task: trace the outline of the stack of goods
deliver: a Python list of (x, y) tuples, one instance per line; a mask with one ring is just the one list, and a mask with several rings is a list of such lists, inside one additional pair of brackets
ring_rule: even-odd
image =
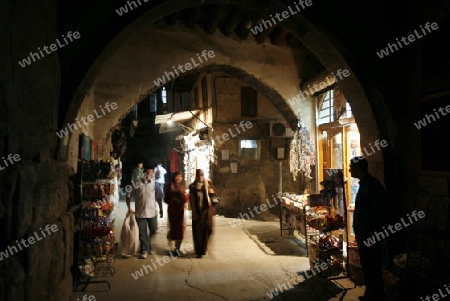
[(79, 265), (78, 267), (83, 277), (92, 277), (96, 274), (94, 274), (95, 268), (95, 264), (90, 259), (86, 259), (83, 265)]
[(302, 208), (308, 204), (308, 202), (307, 195), (303, 194), (296, 194), (284, 193), (281, 197), (282, 203), (288, 207), (293, 206), (295, 207)]
[(99, 199), (106, 197), (104, 196), (110, 195), (114, 193), (115, 187), (114, 183), (107, 182), (105, 183), (84, 183), (83, 186), (84, 199), (101, 198)]
[(319, 239), (318, 243), (314, 244), (314, 246), (316, 249), (317, 258), (313, 259), (318, 261), (327, 263), (328, 268), (321, 271), (321, 275), (324, 277), (329, 277), (336, 276), (344, 272), (344, 268), (342, 265), (342, 243), (340, 241), (330, 234), (326, 235), (322, 234)]
[(90, 160), (92, 161), (84, 161), (83, 164), (83, 181), (95, 181), (98, 179), (106, 179), (111, 178), (110, 174), (112, 173), (114, 169), (111, 162), (100, 161), (96, 161)]
[(85, 222), (81, 232), (82, 254), (83, 258), (92, 260), (94, 263), (108, 260), (113, 258), (114, 252), (114, 244), (115, 240), (114, 231), (114, 221), (108, 215), (103, 217), (96, 217)]
[[(82, 184), (83, 200), (83, 205), (80, 214), (80, 229), (79, 252), (78, 256), (79, 260), (79, 266), (81, 274), (86, 277), (93, 277), (98, 263), (109, 263), (113, 260), (115, 251), (114, 218), (111, 216), (114, 209), (114, 203), (110, 201), (108, 197), (114, 192), (114, 184), (110, 183), (108, 179), (98, 179), (94, 182), (86, 182)], [(106, 176), (109, 171), (109, 163), (102, 162), (86, 161), (84, 172), (92, 173), (96, 176)]]
[(106, 199), (102, 199), (104, 200), (98, 200), (94, 202), (90, 202), (88, 206), (83, 209), (83, 218), (87, 219), (91, 219), (99, 217), (109, 216), (112, 212), (114, 209), (114, 204), (108, 200)]
[(320, 229), (324, 232), (328, 232), (344, 228), (345, 224), (344, 217), (339, 214), (335, 214), (334, 217), (327, 206), (315, 206), (314, 209), (314, 213), (309, 213), (308, 218), (308, 225), (316, 229)]
[(324, 221), (322, 225), (324, 228), (323, 232), (328, 232), (340, 229), (345, 227), (344, 217), (338, 214), (336, 214), (333, 218), (331, 214), (327, 214), (324, 219), (323, 221)]

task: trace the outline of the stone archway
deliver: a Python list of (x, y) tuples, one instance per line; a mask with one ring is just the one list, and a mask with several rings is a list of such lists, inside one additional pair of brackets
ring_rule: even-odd
[[(299, 13), (282, 22), (284, 26), (288, 29), (312, 52), (328, 71), (332, 72), (338, 69), (346, 69), (350, 71), (351, 76), (345, 81), (339, 84), (345, 92), (354, 113), (361, 135), (361, 141), (364, 146), (379, 138), (378, 127), (368, 99), (357, 76), (338, 50), (328, 38)], [(80, 85), (78, 91), (89, 91), (94, 84), (101, 88), (98, 79), (105, 75), (105, 68), (110, 75), (123, 74), (128, 67), (124, 65), (112, 67), (111, 63), (115, 56), (124, 51), (124, 47), (128, 47), (128, 51), (139, 49), (139, 45), (132, 42), (139, 32), (144, 32), (153, 22), (178, 11), (199, 5), (198, 1), (188, 1), (179, 0), (164, 2), (155, 9), (151, 9), (142, 16), (130, 24), (121, 32), (117, 36), (100, 55), (92, 66)], [(236, 62), (240, 54), (222, 53), (219, 60), (214, 63), (239, 67), (246, 72), (259, 79), (270, 88), (276, 91), (284, 91), (279, 95), (286, 100), (298, 93), (295, 88), (298, 84), (296, 76), (295, 64), (291, 62), (294, 67), (286, 78), (285, 85), (290, 85), (291, 89), (282, 89), (273, 78), (264, 77), (264, 69), (256, 70), (250, 66), (246, 67), (246, 61)], [(258, 1), (249, 1), (245, 2), (233, 0), (226, 3), (248, 8), (264, 16), (277, 11), (281, 11), (287, 7), (280, 1), (269, 1), (263, 5)], [(122, 86), (115, 86), (119, 92), (126, 94), (128, 98), (128, 108), (121, 111), (122, 115), (144, 96), (155, 88), (148, 84), (135, 88), (129, 88), (125, 82)], [(85, 97), (84, 93), (77, 93), (73, 98), (65, 121), (74, 120)], [(372, 172), (383, 180), (383, 159), (381, 153), (376, 153), (368, 159), (378, 168)], [(198, 31), (197, 36), (206, 49), (213, 40), (212, 36)], [(176, 54), (180, 61), (188, 60), (195, 51), (190, 52), (180, 48)], [(171, 64), (159, 59), (153, 66), (162, 71), (169, 70)], [(267, 54), (270, 50), (271, 45), (255, 46), (259, 48)], [(105, 123), (102, 130), (106, 131), (115, 121)], [(279, 53), (277, 59), (282, 61), (286, 59)], [(220, 3), (220, 1), (204, 1), (201, 3)], [(143, 68), (138, 68), (133, 70), (144, 73)], [(226, 45), (223, 43), (218, 43), (222, 47)], [(171, 38), (179, 39), (179, 35)], [(62, 160), (68, 157), (63, 155)], [(248, 44), (245, 40), (242, 44)], [(196, 31), (191, 29), (191, 33)]]

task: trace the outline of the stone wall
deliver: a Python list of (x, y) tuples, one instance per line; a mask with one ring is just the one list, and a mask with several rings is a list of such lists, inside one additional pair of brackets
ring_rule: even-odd
[[(0, 260), (0, 300), (68, 300), (71, 289), (72, 276), (70, 271), (73, 255), (73, 237), (74, 223), (73, 216), (68, 210), (70, 203), (70, 190), (69, 177), (71, 170), (66, 163), (55, 161), (55, 152), (59, 138), (55, 134), (57, 127), (57, 112), (60, 90), (60, 76), (59, 53), (48, 54), (23, 68), (17, 63), (39, 48), (54, 43), (58, 36), (57, 3), (53, 0), (42, 2), (12, 0), (1, 2), (0, 9), (2, 22), (0, 56), (2, 68), (0, 74), (0, 149), (1, 155), (16, 154), (20, 155), (20, 160), (0, 172), (0, 252), (10, 251), (8, 258)], [(57, 226), (57, 231), (43, 238), (40, 229), (53, 224)], [(21, 251), (17, 246), (16, 241), (26, 240)], [(32, 242), (28, 237), (32, 237), (37, 233), (41, 240)]]
[[(241, 117), (241, 87), (249, 86), (240, 80), (219, 74), (215, 74), (213, 79), (214, 111), (215, 120), (213, 126), (214, 130), (213, 137), (215, 141), (217, 161), (217, 165), (213, 165), (214, 181), (220, 191), (221, 197), (221, 203), (218, 212), (229, 216), (237, 217), (242, 214), (243, 218), (266, 219), (278, 219), (278, 207), (270, 206), (275, 202), (271, 199), (279, 192), (280, 174), (280, 161), (282, 165), (282, 191), (301, 193), (306, 185), (301, 176), (294, 182), (289, 171), (288, 155), (290, 138), (277, 139), (285, 149), (285, 159), (277, 160), (273, 141), (270, 135), (270, 121), (283, 121), (283, 117), (277, 108), (262, 93), (257, 93), (257, 117)], [(257, 159), (240, 154), (239, 143), (241, 139), (258, 140), (258, 150)], [(259, 214), (253, 208), (265, 203), (270, 209)], [(237, 173), (231, 173), (230, 163), (235, 160), (238, 162)], [(229, 160), (222, 160), (222, 149), (228, 150), (230, 155)], [(305, 104), (305, 111), (309, 108)], [(314, 107), (310, 104), (310, 108)]]
[[(86, 125), (81, 122), (80, 124), (85, 125), (81, 128), (77, 127), (77, 129), (71, 133), (69, 141), (69, 145), (68, 150), (69, 154), (68, 158), (68, 162), (73, 170), (76, 172), (79, 155), (79, 138), (81, 134), (85, 134), (95, 141), (97, 141), (95, 135), (95, 125), (102, 122), (95, 119), (95, 121)], [(93, 90), (89, 90), (86, 94), (84, 102), (77, 115), (76, 120), (81, 120), (82, 117), (86, 118), (93, 112), (94, 108), (94, 95)], [(63, 127), (68, 125), (67, 124), (63, 124)], [(108, 160), (110, 157), (104, 159)], [(77, 122), (70, 122), (73, 123)]]

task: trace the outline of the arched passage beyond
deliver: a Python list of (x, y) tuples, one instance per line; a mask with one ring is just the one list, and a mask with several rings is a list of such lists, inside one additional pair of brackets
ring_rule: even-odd
[[(299, 71), (290, 49), (265, 44), (259, 45), (249, 39), (241, 41), (226, 37), (219, 33), (211, 35), (197, 28), (190, 30), (182, 26), (152, 25), (155, 21), (184, 9), (200, 5), (197, 1), (167, 1), (157, 7), (151, 9), (138, 19), (131, 23), (107, 46), (92, 66), (80, 85), (79, 91), (88, 91), (94, 88), (94, 102), (100, 104), (109, 101), (116, 101), (120, 106), (114, 116), (124, 116), (132, 106), (157, 87), (153, 81), (162, 76), (165, 72), (172, 71), (175, 64), (183, 64), (196, 57), (196, 53), (206, 50), (213, 50), (215, 54), (214, 59), (204, 63), (200, 68), (206, 68), (210, 65), (224, 65), (228, 68), (237, 68), (250, 75), (249, 80), (252, 85), (260, 82), (275, 104), (279, 105), (283, 113), (290, 122), (295, 119), (292, 111), (281, 101), (298, 95)], [(300, 14), (296, 14), (285, 20), (282, 24), (303, 43), (330, 72), (340, 69), (349, 69), (351, 76), (340, 83), (350, 103), (360, 130), (362, 146), (379, 139), (378, 128), (370, 104), (358, 79), (349, 65), (330, 40)], [(264, 16), (283, 10), (287, 7), (279, 1), (271, 1), (263, 4), (259, 1), (246, 1), (245, 7)], [(64, 124), (73, 120), (83, 105), (85, 94), (77, 93), (73, 99)], [(382, 153), (376, 153), (369, 159), (377, 169), (372, 172), (377, 176), (383, 179)], [(105, 119), (96, 125), (95, 133), (107, 132), (118, 122), (117, 118)], [(227, 1), (230, 5), (245, 6), (240, 1)], [(220, 3), (220, 1), (205, 1), (209, 3)], [(95, 138), (105, 140), (105, 136)]]

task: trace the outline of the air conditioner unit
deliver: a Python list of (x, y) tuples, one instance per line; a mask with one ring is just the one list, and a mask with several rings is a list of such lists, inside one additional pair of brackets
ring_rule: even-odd
[(278, 122), (272, 121), (270, 124), (270, 137), (275, 138), (288, 138), (293, 137), (294, 133), (292, 129), (288, 123), (284, 122)]

